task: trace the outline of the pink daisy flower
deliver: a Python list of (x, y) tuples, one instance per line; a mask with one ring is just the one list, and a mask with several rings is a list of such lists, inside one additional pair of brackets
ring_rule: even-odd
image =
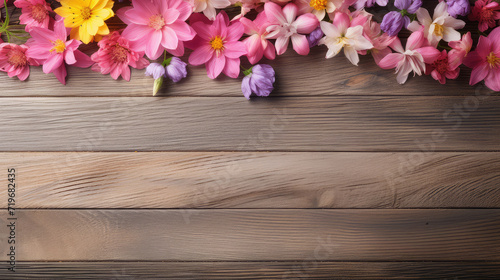
[(20, 80), (24, 81), (28, 78), (30, 71), (29, 65), (37, 66), (39, 65), (37, 61), (30, 57), (26, 54), (27, 46), (23, 45), (19, 45), (7, 43), (2, 43), (0, 46), (0, 71), (7, 72), (9, 77), (17, 76)]
[(65, 78), (67, 74), (66, 68), (66, 64), (84, 68), (90, 67), (93, 63), (89, 57), (77, 49), (82, 42), (74, 39), (67, 41), (67, 30), (64, 25), (64, 20), (62, 19), (55, 22), (54, 27), (54, 31), (47, 29), (34, 26), (30, 33), (32, 37), (26, 43), (30, 48), (26, 51), (27, 55), (34, 58), (39, 62), (43, 64), (43, 72), (47, 74), (52, 72), (62, 84), (66, 84)]
[(166, 50), (176, 56), (182, 56), (184, 53), (184, 46), (183, 42), (192, 40), (196, 34), (193, 29), (185, 22), (191, 14), (193, 9), (191, 5), (186, 1), (180, 0), (152, 0), (148, 1), (140, 0), (132, 0), (132, 7), (127, 7), (120, 9), (116, 14), (128, 25), (121, 34), (131, 42), (131, 48), (137, 51), (145, 51), (146, 55), (151, 59), (156, 59)]
[(98, 44), (99, 50), (92, 55), (91, 59), (97, 63), (92, 66), (92, 70), (104, 74), (111, 74), (111, 77), (116, 80), (121, 75), (125, 80), (130, 81), (130, 66), (137, 69), (143, 69), (150, 63), (143, 57), (145, 52), (138, 52), (132, 51), (129, 47), (129, 41), (121, 35), (118, 31), (115, 31), (102, 39)]
[(52, 10), (45, 0), (16, 0), (14, 3), (15, 6), (22, 9), (22, 13), (19, 18), (21, 24), (26, 24), (25, 30), (28, 32), (34, 27), (48, 28), (51, 18), (49, 14)]
[(233, 22), (230, 26), (228, 15), (223, 11), (217, 15), (215, 20), (211, 25), (200, 21), (191, 24), (198, 35), (192, 45), (194, 50), (189, 59), (189, 63), (193, 65), (200, 65), (205, 64), (209, 78), (214, 79), (219, 76), (221, 72), (232, 78), (238, 78), (240, 71), (240, 57), (247, 53), (245, 44), (239, 41), (244, 32), (244, 26), (239, 22)]

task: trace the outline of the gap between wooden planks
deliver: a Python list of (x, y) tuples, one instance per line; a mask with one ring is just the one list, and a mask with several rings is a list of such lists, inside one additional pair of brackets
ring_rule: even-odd
[[(31, 152), (27, 153), (0, 153), (0, 170), (16, 168), (16, 199), (18, 208), (454, 208), (483, 207), (500, 208), (500, 153), (354, 153), (332, 152), (311, 153), (305, 152), (259, 152), (162, 152), (142, 153), (126, 152), (91, 153), (55, 153)], [(7, 188), (0, 188), (0, 197), (7, 197)], [(7, 199), (1, 199), (0, 207), (7, 208)]]
[[(0, 151), (256, 151), (385, 151), (500, 151), (500, 96), (484, 96), (477, 104), (464, 97), (336, 97), (325, 97), (298, 97), (261, 99), (250, 103), (244, 99), (226, 97), (214, 98), (192, 97), (160, 98), (87, 98), (3, 98), (0, 113)], [(463, 111), (454, 111), (457, 106)]]
[(341, 279), (355, 279), (359, 280), (382, 279), (414, 279), (418, 280), (427, 279), (431, 280), (440, 279), (496, 279), (495, 275), (500, 275), (500, 262), (327, 262), (321, 261), (322, 255), (317, 255), (317, 259), (313, 257), (301, 261), (293, 262), (18, 262), (16, 273), (7, 273), (0, 270), (0, 276), (4, 276), (11, 280), (24, 279), (60, 279), (146, 279), (207, 279), (211, 280), (236, 279), (268, 280), (273, 279), (320, 279), (324, 280)]
[[(327, 261), (500, 261), (500, 209), (440, 209), (336, 210), (260, 209), (156, 210), (31, 210), (18, 209), (16, 213), (17, 220), (16, 245), (17, 261), (116, 261), (120, 260), (143, 261), (300, 261), (312, 256), (322, 247), (328, 254)], [(6, 225), (7, 211), (1, 211), (0, 222)], [(8, 236), (8, 227), (0, 227), (0, 236)], [(1, 254), (0, 260), (7, 260), (7, 254)]]

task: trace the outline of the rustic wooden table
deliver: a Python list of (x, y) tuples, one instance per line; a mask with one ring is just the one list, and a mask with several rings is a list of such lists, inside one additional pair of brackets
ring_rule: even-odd
[[(240, 92), (240, 80), (223, 79), (209, 81), (203, 68), (190, 68), (189, 78), (178, 84), (167, 83), (159, 98), (151, 96), (152, 80), (143, 76), (142, 71), (133, 71), (132, 82), (118, 81), (86, 69), (69, 68), (68, 86), (64, 86), (34, 67), (29, 82), (20, 82), (1, 73), (0, 138), (0, 164), (4, 180), (0, 192), (1, 218), (0, 235), (1, 279), (245, 279), (497, 279), (500, 270), (500, 97), (483, 86), (467, 86), (470, 71), (465, 71), (461, 79), (442, 86), (428, 76), (412, 78), (405, 86), (397, 85), (393, 71), (378, 69), (370, 57), (363, 57), (359, 67), (354, 67), (342, 56), (329, 60), (323, 58), (326, 49), (316, 48), (309, 57), (300, 57), (290, 50), (272, 64), (277, 71), (277, 88), (272, 97), (247, 101)], [(8, 173), (15, 173), (15, 213), (8, 213)], [(8, 271), (11, 248), (12, 232), (15, 239), (16, 272)]]

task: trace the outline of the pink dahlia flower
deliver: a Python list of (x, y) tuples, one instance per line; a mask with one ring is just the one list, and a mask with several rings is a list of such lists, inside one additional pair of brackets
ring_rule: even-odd
[(118, 31), (115, 31), (98, 42), (99, 50), (92, 55), (91, 58), (96, 64), (92, 65), (92, 70), (106, 74), (111, 74), (111, 77), (116, 80), (121, 75), (125, 80), (130, 81), (130, 66), (137, 69), (143, 69), (150, 63), (143, 57), (145, 52), (136, 52), (130, 49), (128, 40), (120, 35)]
[(384, 69), (389, 69), (396, 68), (397, 78), (398, 83), (403, 84), (405, 83), (409, 75), (412, 71), (417, 75), (422, 75), (426, 69), (425, 64), (431, 64), (440, 56), (440, 52), (435, 48), (430, 46), (426, 46), (428, 43), (424, 36), (424, 32), (422, 31), (413, 32), (408, 38), (405, 51), (402, 46), (400, 41), (397, 37), (390, 46), (397, 52), (389, 54), (379, 62), (379, 66)]
[(26, 24), (25, 30), (28, 32), (34, 27), (48, 28), (51, 20), (49, 14), (52, 10), (45, 0), (16, 0), (14, 3), (15, 6), (22, 9), (22, 13), (19, 18), (21, 24)]
[(469, 53), (464, 59), (463, 63), (468, 67), (473, 69), (471, 74), (470, 85), (474, 85), (483, 80), (484, 80), (487, 87), (495, 91), (500, 91), (500, 27), (496, 27), (487, 37), (481, 36), (479, 39), (478, 45), (474, 51)]
[(244, 25), (245, 33), (250, 36), (243, 40), (248, 50), (247, 57), (250, 63), (254, 64), (261, 60), (263, 56), (271, 60), (275, 59), (276, 54), (275, 49), (273, 44), (266, 39), (267, 33), (266, 28), (270, 25), (264, 12), (259, 13), (254, 21), (252, 21), (244, 17), (240, 18), (240, 22)]
[(43, 64), (43, 72), (47, 74), (52, 72), (62, 84), (66, 84), (65, 78), (67, 74), (66, 68), (66, 64), (84, 68), (90, 67), (93, 63), (89, 57), (77, 49), (82, 42), (74, 39), (67, 41), (67, 30), (64, 25), (64, 20), (60, 19), (54, 23), (54, 31), (47, 29), (34, 26), (30, 33), (32, 37), (25, 43), (30, 47), (26, 52), (27, 55), (36, 59), (39, 63)]
[(247, 53), (245, 44), (239, 41), (244, 32), (244, 26), (238, 21), (229, 24), (229, 18), (223, 10), (217, 15), (215, 21), (210, 25), (200, 21), (191, 24), (197, 33), (197, 37), (193, 43), (194, 52), (189, 56), (189, 63), (193, 65), (200, 65), (205, 64), (209, 78), (214, 79), (219, 76), (221, 72), (232, 78), (238, 78), (240, 71), (240, 57)]
[(456, 67), (452, 65), (452, 61), (450, 61), (448, 53), (444, 49), (433, 63), (427, 65), (426, 70), (426, 74), (428, 75), (430, 74), (434, 79), (438, 81), (442, 84), (446, 84), (446, 79), (456, 79), (460, 72), (460, 68)]
[(17, 76), (20, 80), (24, 81), (28, 78), (30, 71), (29, 65), (37, 66), (39, 65), (37, 61), (30, 57), (26, 54), (27, 46), (23, 45), (19, 45), (7, 43), (2, 43), (0, 46), (0, 71), (7, 72), (9, 77)]
[(131, 48), (137, 51), (145, 51), (146, 55), (151, 59), (156, 59), (166, 50), (176, 56), (182, 56), (184, 53), (184, 42), (192, 40), (196, 34), (192, 28), (185, 22), (191, 14), (193, 9), (191, 5), (186, 1), (182, 0), (152, 0), (148, 1), (142, 0), (132, 0), (132, 7), (126, 7), (119, 10), (117, 14), (127, 25), (122, 35), (131, 42)]
[(310, 13), (303, 14), (297, 17), (298, 9), (296, 5), (292, 3), (287, 4), (283, 9), (278, 5), (271, 2), (267, 2), (264, 7), (265, 13), (270, 24), (265, 30), (270, 33), (265, 38), (272, 39), (276, 39), (275, 47), (278, 55), (283, 54), (287, 49), (290, 38), (294, 49), (299, 55), (307, 55), (310, 49), (308, 41), (305, 35), (310, 33), (318, 27), (319, 21), (316, 16)]
[(500, 4), (496, 2), (489, 0), (477, 0), (474, 5), (470, 14), (469, 15), (469, 19), (475, 21), (479, 21), (479, 30), (483, 32), (487, 30), (488, 28), (492, 28), (496, 26), (496, 20), (500, 20)]

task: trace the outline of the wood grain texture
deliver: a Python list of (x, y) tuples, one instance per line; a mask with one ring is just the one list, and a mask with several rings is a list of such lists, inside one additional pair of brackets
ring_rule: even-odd
[(108, 279), (112, 280), (157, 279), (204, 279), (208, 280), (239, 279), (265, 280), (276, 279), (320, 279), (324, 280), (347, 279), (371, 280), (376, 279), (442, 279), (496, 279), (500, 272), (500, 262), (359, 262), (323, 262), (313, 258), (300, 262), (42, 262), (19, 262), (15, 273), (0, 271), (0, 277), (7, 277), (11, 280), (26, 279), (46, 280), (61, 279)]
[[(281, 209), (235, 210), (219, 210), (17, 210), (18, 229), (16, 246), (18, 261), (83, 261), (94, 260), (181, 261), (300, 261), (321, 254), (325, 260), (362, 261), (459, 261), (500, 260), (500, 210), (489, 209), (455, 210), (312, 210), (285, 210)], [(7, 238), (8, 227), (0, 227), (1, 239)], [(0, 260), (7, 260), (6, 246), (2, 246)], [(7, 216), (7, 211), (0, 213), (0, 221), (5, 225)]]
[(191, 98), (187, 97), (163, 98), (3, 98), (0, 113), (0, 151), (217, 151), (420, 151), (500, 151), (500, 97), (486, 96), (482, 100), (476, 99), (476, 106), (468, 105), (471, 99), (460, 97), (296, 97), (260, 100), (250, 103), (243, 98)]
[[(149, 153), (0, 153), (0, 170), (16, 169), (18, 208), (402, 208), (489, 207), (500, 208), (500, 153), (305, 153), (195, 152), (153, 152)], [(0, 188), (0, 197), (7, 197), (7, 188)], [(7, 208), (7, 200), (0, 200), (0, 207)]]
[[(277, 74), (276, 88), (271, 96), (310, 96), (333, 95), (433, 95), (437, 96), (448, 95), (474, 95), (478, 87), (472, 87), (468, 85), (470, 71), (464, 68), (461, 79), (449, 81), (443, 86), (429, 76), (411, 78), (404, 86), (398, 84), (393, 70), (382, 70), (374, 62), (371, 56), (361, 57), (361, 61), (358, 67), (352, 65), (342, 54), (337, 57), (328, 60), (324, 58), (327, 49), (323, 46), (313, 49), (308, 57), (297, 55), (291, 48), (282, 56), (278, 57), (275, 61), (262, 61), (273, 66)], [(148, 96), (152, 96), (153, 78), (144, 76), (144, 70), (133, 70), (131, 82), (121, 80), (115, 81), (108, 75), (102, 75), (89, 69), (83, 69), (69, 66), (68, 71), (68, 77), (66, 86), (59, 83), (53, 74), (46, 75), (42, 72), (41, 67), (31, 67), (31, 77), (25, 82), (10, 78), (4, 73), (0, 73), (0, 83), (2, 87), (0, 96)], [(212, 81), (208, 78), (204, 67), (188, 66), (188, 78), (176, 84), (169, 81), (165, 83), (159, 94), (166, 96), (236, 96), (244, 99), (241, 90), (241, 78), (235, 79), (222, 77)], [(188, 61), (186, 55), (183, 60)]]

